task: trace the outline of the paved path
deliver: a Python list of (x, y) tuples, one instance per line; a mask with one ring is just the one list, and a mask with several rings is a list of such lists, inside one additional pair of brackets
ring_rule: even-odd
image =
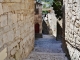
[(63, 52), (61, 46), (61, 42), (60, 41), (56, 41), (55, 37), (53, 37), (49, 35), (43, 35), (43, 38), (36, 39), (35, 43), (35, 47), (31, 54), (29, 55), (27, 59), (24, 60), (67, 60), (64, 53)]
[(43, 38), (40, 38), (35, 41), (35, 47), (34, 51), (39, 52), (46, 52), (55, 53), (59, 53), (63, 52), (61, 46), (61, 42), (59, 41), (55, 41), (57, 40), (53, 37), (49, 36), (43, 36)]

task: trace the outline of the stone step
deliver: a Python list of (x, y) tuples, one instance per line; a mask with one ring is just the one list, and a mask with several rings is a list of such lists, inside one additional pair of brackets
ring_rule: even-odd
[(42, 38), (42, 34), (36, 33), (35, 36), (36, 40), (38, 38)]
[(53, 48), (54, 49), (50, 48), (45, 48), (35, 47), (33, 51), (36, 52), (44, 52), (55, 53), (63, 53), (62, 48), (55, 48), (57, 49)]
[(38, 54), (43, 55), (44, 54), (45, 55), (49, 55), (60, 56), (65, 56), (65, 53), (54, 53), (42, 52), (32, 52), (30, 55)]
[(65, 58), (65, 53), (49, 53), (37, 52), (32, 52), (28, 57), (28, 58), (24, 60), (67, 60), (66, 56)]
[(56, 38), (54, 36), (50, 35), (42, 35), (44, 39), (45, 38)]

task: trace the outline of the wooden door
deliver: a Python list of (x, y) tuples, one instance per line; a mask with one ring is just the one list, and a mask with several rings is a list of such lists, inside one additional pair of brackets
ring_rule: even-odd
[(37, 22), (35, 25), (35, 33), (39, 33), (39, 24)]

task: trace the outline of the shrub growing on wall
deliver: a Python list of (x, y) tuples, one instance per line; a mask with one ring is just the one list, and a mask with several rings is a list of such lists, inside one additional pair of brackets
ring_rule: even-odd
[(47, 14), (49, 12), (47, 11), (42, 11), (43, 14)]

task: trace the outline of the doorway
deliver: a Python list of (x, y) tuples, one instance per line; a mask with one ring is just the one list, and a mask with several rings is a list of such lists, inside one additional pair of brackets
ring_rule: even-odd
[(35, 33), (39, 33), (39, 24), (37, 22), (35, 25)]

